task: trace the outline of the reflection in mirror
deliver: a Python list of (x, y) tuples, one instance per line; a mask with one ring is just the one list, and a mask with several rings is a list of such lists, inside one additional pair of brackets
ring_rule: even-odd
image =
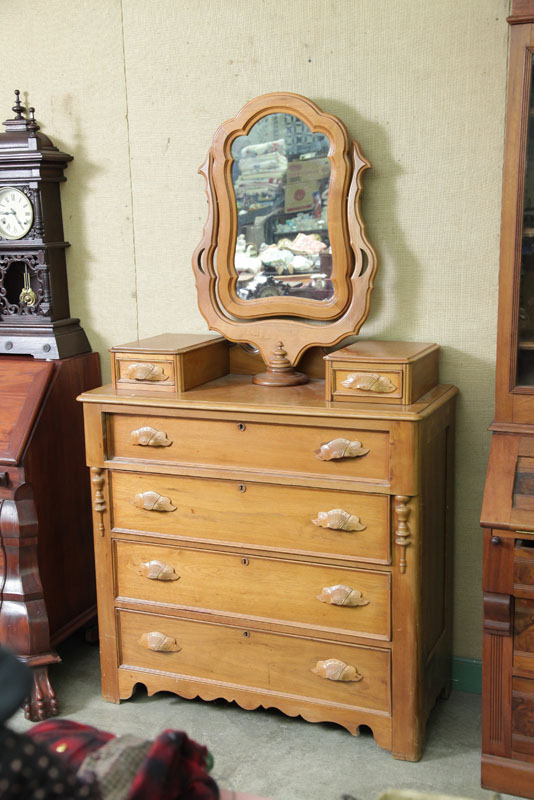
[(288, 296), (322, 301), (332, 299), (333, 287), (331, 279), (332, 261), (327, 218), (330, 173), (329, 138), (321, 133), (313, 133), (300, 118), (286, 113), (273, 113), (265, 116), (255, 123), (247, 135), (236, 138), (232, 145), (232, 178), (237, 208), (238, 225), (234, 264), (237, 275), (236, 293), (240, 299), (249, 299)]

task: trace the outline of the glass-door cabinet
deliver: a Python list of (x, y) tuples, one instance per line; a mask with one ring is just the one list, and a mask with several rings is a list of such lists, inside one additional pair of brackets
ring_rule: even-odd
[(487, 789), (534, 799), (534, 0), (513, 0), (510, 22), (510, 45), (503, 175), (495, 408), (490, 452), (481, 517), (483, 532), (482, 784)]
[(529, 56), (529, 79), (527, 127), (526, 133), (524, 179), (519, 287), (519, 301), (517, 309), (517, 358), (515, 376), (515, 387), (534, 387), (534, 87), (533, 74), (534, 70), (533, 55)]

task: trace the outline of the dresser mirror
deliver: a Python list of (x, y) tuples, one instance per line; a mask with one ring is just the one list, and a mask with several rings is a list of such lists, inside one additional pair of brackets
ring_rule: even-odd
[(208, 156), (200, 171), (206, 178), (209, 212), (203, 236), (193, 258), (200, 309), (210, 327), (232, 341), (248, 343), (258, 349), (268, 368), (252, 380), (261, 385), (287, 386), (307, 382), (307, 376), (294, 369), (304, 350), (315, 345), (329, 346), (358, 331), (367, 316), (377, 257), (368, 241), (360, 212), (361, 176), (369, 164), (339, 118), (322, 112), (313, 102), (297, 94), (275, 93), (255, 98), (216, 131)]

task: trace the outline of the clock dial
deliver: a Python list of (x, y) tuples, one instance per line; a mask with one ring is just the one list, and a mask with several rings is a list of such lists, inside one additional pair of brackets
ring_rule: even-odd
[(0, 236), (6, 239), (14, 240), (19, 239), (25, 236), (31, 228), (33, 223), (33, 207), (28, 197), (21, 191), (13, 187), (5, 186), (0, 188)]

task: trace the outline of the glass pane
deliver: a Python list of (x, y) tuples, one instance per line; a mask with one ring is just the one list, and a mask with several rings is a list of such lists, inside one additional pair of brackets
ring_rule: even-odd
[(332, 299), (333, 287), (331, 280), (332, 260), (327, 221), (328, 191), (330, 178), (329, 141), (324, 134), (312, 132), (299, 117), (283, 113), (265, 115), (251, 128), (248, 135), (239, 137), (232, 143), (232, 178), (238, 212), (238, 231), (234, 264), (238, 278), (236, 288), (238, 297), (244, 300), (280, 296), (301, 297), (320, 301)]
[(531, 73), (531, 83), (527, 134), (523, 223), (518, 323), (518, 351), (516, 384), (520, 386), (534, 386), (534, 75)]

